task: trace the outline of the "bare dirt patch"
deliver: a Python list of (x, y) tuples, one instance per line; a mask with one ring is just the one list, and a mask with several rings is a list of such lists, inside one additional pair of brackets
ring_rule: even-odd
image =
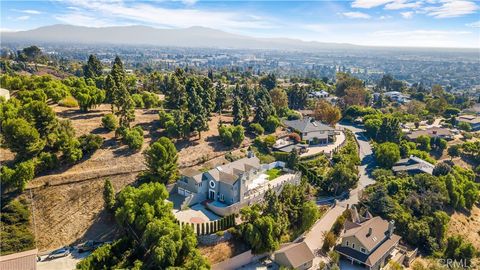
[(474, 246), (478, 250), (480, 250), (480, 208), (475, 205), (468, 216), (463, 213), (457, 212), (453, 213), (450, 220), (449, 227), (447, 232), (447, 236), (461, 235), (470, 241)]
[[(141, 125), (144, 130), (145, 142), (140, 152), (132, 152), (114, 138), (114, 132), (109, 132), (101, 127), (101, 118), (106, 114), (111, 112), (109, 105), (104, 104), (84, 114), (75, 108), (68, 108), (57, 106), (51, 106), (60, 118), (70, 120), (78, 136), (91, 133), (101, 135), (105, 140), (104, 145), (91, 156), (74, 165), (64, 166), (48, 174), (37, 177), (30, 182), (24, 195), (30, 197), (30, 188), (32, 192), (32, 200), (35, 219), (37, 244), (40, 251), (47, 250), (91, 239), (111, 239), (116, 229), (115, 224), (110, 215), (103, 211), (103, 184), (105, 179), (109, 178), (118, 192), (125, 186), (134, 182), (138, 173), (145, 169), (144, 159), (142, 152), (153, 141), (163, 134), (158, 126), (158, 117), (157, 110), (135, 110), (136, 120), (132, 125)], [(214, 115), (210, 123), (210, 130), (201, 134), (201, 138), (193, 137), (189, 140), (182, 140), (175, 143), (179, 152), (179, 164), (181, 168), (193, 166), (204, 166), (204, 162), (209, 161), (206, 166), (214, 166), (219, 163), (225, 163), (224, 154), (231, 151), (219, 141), (217, 125), (221, 122), (231, 122), (231, 117)], [(12, 154), (2, 149), (0, 158), (2, 162), (13, 158)], [(250, 145), (250, 139), (246, 137), (243, 147)], [(234, 153), (241, 155), (240, 149)]]
[(241, 242), (237, 240), (231, 240), (226, 242), (222, 242), (212, 246), (205, 246), (199, 247), (200, 253), (209, 261), (211, 265), (221, 262), (242, 253), (248, 250), (248, 248), (245, 243)]

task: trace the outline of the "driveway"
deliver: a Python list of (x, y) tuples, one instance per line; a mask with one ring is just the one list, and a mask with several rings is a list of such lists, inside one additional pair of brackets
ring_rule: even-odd
[[(71, 270), (76, 269), (76, 264), (81, 260), (88, 256), (91, 252), (87, 252), (79, 253), (75, 250), (69, 255), (65, 257), (44, 261), (37, 262), (37, 270)], [(47, 256), (48, 255), (46, 255), (42, 256), (41, 257), (43, 261)]]
[[(340, 201), (319, 220), (315, 223), (311, 229), (306, 235), (304, 240), (312, 251), (316, 254), (323, 244), (323, 233), (329, 231), (336, 219), (341, 215), (348, 205), (350, 205), (358, 203), (361, 193), (365, 187), (376, 182), (370, 177), (371, 170), (375, 167), (375, 160), (373, 157), (373, 151), (367, 139), (363, 134), (364, 130), (361, 128), (348, 124), (339, 124), (339, 126), (352, 131), (355, 135), (359, 144), (359, 156), (361, 160), (361, 164), (359, 167), (359, 172), (360, 176), (358, 186), (350, 192), (350, 196), (348, 199)], [(316, 257), (313, 264), (318, 264), (323, 258)]]

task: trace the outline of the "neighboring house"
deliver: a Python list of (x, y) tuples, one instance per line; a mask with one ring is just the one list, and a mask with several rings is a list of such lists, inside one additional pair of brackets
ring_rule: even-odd
[(359, 217), (355, 208), (351, 208), (353, 223), (347, 220), (345, 224), (341, 244), (335, 248), (338, 253), (353, 264), (359, 264), (370, 270), (378, 270), (385, 266), (388, 262), (393, 257), (401, 263), (403, 262), (404, 256), (398, 257), (395, 255), (399, 254), (397, 247), (401, 237), (393, 233), (394, 231), (394, 221), (389, 222), (379, 217), (373, 217), (367, 212), (365, 217)]
[(304, 241), (299, 243), (293, 244), (279, 250), (274, 253), (274, 260), (276, 263), (289, 269), (296, 269), (303, 270), (311, 268), (313, 264), (314, 255), (308, 246)]
[(329, 97), (329, 93), (323, 90), (319, 91), (314, 91), (310, 93), (309, 92), (309, 97), (311, 98), (322, 99), (320, 98), (325, 98)]
[(38, 252), (37, 248), (32, 250), (27, 251), (6, 255), (0, 257), (0, 270), (37, 270), (37, 256)]
[(463, 122), (468, 123), (471, 125), (472, 129), (472, 131), (479, 131), (480, 129), (480, 116), (476, 115), (468, 115), (464, 114), (466, 115), (460, 115), (456, 118), (457, 122), (457, 124)]
[(417, 138), (421, 136), (425, 135), (431, 138), (439, 138), (449, 140), (453, 139), (453, 135), (450, 129), (437, 127), (433, 127), (425, 130), (418, 130), (412, 131), (405, 135), (406, 138), (411, 141), (416, 141)]
[(402, 172), (406, 172), (410, 174), (414, 174), (423, 173), (432, 174), (435, 166), (432, 164), (420, 158), (419, 158), (412, 155), (408, 158), (402, 159), (397, 162), (392, 168), (392, 170), (396, 173)]
[(10, 91), (6, 89), (2, 88), (0, 88), (0, 97), (2, 97), (6, 99), (4, 100), (9, 100), (10, 98)]
[(336, 130), (329, 126), (321, 123), (317, 121), (310, 117), (304, 117), (303, 119), (293, 120), (285, 120), (284, 123), (290, 130), (292, 132), (297, 132), (300, 136), (302, 140), (311, 145), (322, 144), (326, 144), (331, 143), (335, 141)]
[(402, 103), (407, 103), (411, 100), (409, 100), (409, 96), (403, 94), (403, 93), (396, 91), (391, 91), (389, 92), (385, 92), (383, 95), (392, 101)]
[[(297, 183), (301, 175), (286, 168), (284, 162), (273, 162), (269, 164), (261, 164), (259, 159), (250, 151), (247, 157), (235, 161), (215, 168), (205, 172), (189, 169), (181, 171), (182, 175), (180, 179), (176, 184), (177, 193), (185, 197), (182, 204), (182, 208), (206, 201), (207, 207), (218, 215), (227, 215), (239, 211), (241, 206), (258, 199), (270, 188), (280, 189), (286, 183)], [(274, 179), (268, 179), (267, 171), (274, 168), (280, 168), (282, 171), (281, 175)]]
[(462, 112), (466, 114), (469, 114), (480, 115), (480, 103), (477, 103), (475, 104), (471, 107), (463, 110)]

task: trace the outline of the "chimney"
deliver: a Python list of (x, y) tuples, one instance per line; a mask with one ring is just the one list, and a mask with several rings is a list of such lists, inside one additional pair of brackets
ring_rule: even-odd
[(353, 222), (358, 224), (359, 222), (360, 224), (360, 220), (358, 212), (355, 205), (352, 205), (351, 208), (352, 220)]
[(249, 150), (247, 153), (247, 157), (250, 158), (254, 157), (255, 155), (253, 151)]
[(391, 220), (388, 225), (388, 237), (391, 237), (393, 234), (395, 226), (394, 227), (395, 221), (393, 220)]
[(369, 227), (367, 237), (371, 236), (372, 234), (372, 229), (373, 228)]

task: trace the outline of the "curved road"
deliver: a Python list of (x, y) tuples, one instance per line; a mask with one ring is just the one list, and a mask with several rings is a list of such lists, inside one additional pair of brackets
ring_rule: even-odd
[[(363, 135), (364, 129), (358, 127), (353, 125), (343, 123), (336, 126), (351, 130), (355, 135), (359, 144), (359, 155), (361, 159), (361, 164), (359, 167), (359, 172), (360, 176), (358, 186), (350, 192), (350, 196), (348, 199), (338, 202), (335, 207), (330, 209), (314, 224), (309, 232), (305, 236), (304, 240), (315, 255), (317, 255), (323, 244), (323, 237), (324, 233), (329, 231), (337, 217), (341, 215), (348, 205), (356, 204), (359, 200), (359, 193), (367, 186), (374, 183), (374, 181), (369, 175), (371, 168), (375, 166), (372, 149), (365, 136)], [(213, 270), (227, 269), (225, 270), (235, 269), (252, 262), (256, 260), (256, 257), (248, 251), (244, 253), (212, 266)], [(326, 259), (319, 256), (316, 256), (314, 260), (314, 266), (312, 269), (319, 265), (320, 261)]]
[[(341, 215), (348, 205), (356, 204), (359, 200), (359, 194), (365, 187), (374, 183), (375, 181), (369, 176), (371, 169), (375, 166), (375, 162), (372, 149), (366, 137), (363, 135), (364, 129), (358, 127), (353, 125), (342, 123), (344, 124), (338, 124), (339, 127), (351, 130), (355, 135), (359, 144), (359, 156), (361, 159), (361, 164), (359, 167), (359, 172), (360, 176), (357, 188), (351, 190), (349, 198), (339, 202), (325, 214), (322, 218), (318, 220), (306, 235), (304, 240), (312, 251), (317, 255), (323, 244), (323, 237), (324, 233), (329, 231), (337, 218)], [(317, 256), (314, 260), (314, 266), (318, 265), (323, 258)]]

